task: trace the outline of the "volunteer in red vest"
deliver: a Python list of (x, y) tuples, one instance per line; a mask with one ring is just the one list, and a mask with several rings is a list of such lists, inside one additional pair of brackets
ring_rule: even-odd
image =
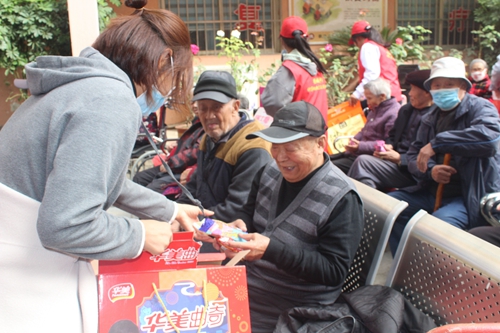
[(304, 100), (316, 106), (320, 111), (326, 121), (328, 106), (328, 102), (324, 75), (327, 71), (312, 51), (307, 40), (307, 33), (308, 29), (307, 24), (302, 18), (295, 16), (290, 16), (283, 21), (280, 34), (280, 39), (284, 50), (282, 66), (277, 71), (271, 78), (261, 96), (262, 105), (265, 109), (267, 114), (274, 116), (277, 111), (284, 106), (292, 102)]
[(350, 104), (355, 105), (358, 100), (364, 100), (364, 86), (367, 82), (372, 81), (380, 77), (384, 78), (390, 83), (391, 89), (391, 96), (396, 98), (398, 102), (402, 102), (402, 95), (399, 82), (396, 62), (392, 55), (386, 47), (387, 47), (380, 34), (377, 30), (373, 29), (369, 22), (365, 21), (358, 21), (353, 24), (349, 45), (355, 45), (359, 48), (358, 61), (358, 70), (360, 81), (350, 98)]

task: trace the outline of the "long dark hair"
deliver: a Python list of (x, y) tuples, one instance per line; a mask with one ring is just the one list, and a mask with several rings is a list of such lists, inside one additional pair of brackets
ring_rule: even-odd
[(324, 74), (327, 74), (327, 71), (323, 65), (312, 51), (308, 42), (303, 36), (303, 32), (299, 30), (295, 30), (292, 34), (294, 38), (290, 38), (280, 37), (283, 41), (289, 48), (296, 49), (302, 54), (309, 58), (309, 59), (315, 63), (319, 71)]
[(358, 34), (352, 35), (352, 38), (354, 41), (356, 37), (363, 37), (375, 42), (376, 43), (386, 48), (390, 47), (390, 43), (387, 43), (382, 37), (380, 33), (376, 30), (370, 27), (367, 32), (365, 32)]
[(187, 105), (191, 95), (193, 80), (193, 72), (190, 36), (187, 26), (176, 14), (164, 9), (148, 9), (143, 7), (147, 4), (147, 0), (126, 0), (125, 5), (137, 9), (130, 15), (117, 17), (112, 20), (104, 32), (100, 34), (92, 46), (118, 66), (138, 85), (145, 91), (148, 101), (152, 100), (152, 88), (161, 86), (160, 78), (165, 74), (169, 76), (172, 70), (171, 61), (163, 61), (163, 66), (159, 69), (166, 48), (172, 49), (173, 69), (173, 82), (176, 88), (173, 94), (174, 100)]

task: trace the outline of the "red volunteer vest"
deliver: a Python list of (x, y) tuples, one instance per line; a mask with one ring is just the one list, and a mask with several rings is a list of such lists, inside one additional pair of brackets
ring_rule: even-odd
[(286, 60), (281, 64), (284, 66), (293, 74), (295, 81), (295, 89), (292, 101), (294, 102), (303, 100), (316, 106), (323, 116), (326, 122), (327, 121), (328, 105), (328, 101), (326, 89), (326, 82), (322, 73), (318, 71), (317, 75), (313, 76), (306, 70), (291, 60)]
[[(394, 58), (391, 53), (387, 49), (380, 45), (375, 42), (369, 40), (364, 43), (370, 43), (377, 46), (380, 51), (380, 57), (379, 61), (380, 65), (380, 77), (384, 78), (390, 83), (391, 89), (391, 96), (395, 97), (399, 103), (402, 99), (402, 95), (398, 75), (396, 62)], [(363, 66), (359, 56), (358, 57), (358, 69), (360, 80), (364, 77), (365, 68)]]

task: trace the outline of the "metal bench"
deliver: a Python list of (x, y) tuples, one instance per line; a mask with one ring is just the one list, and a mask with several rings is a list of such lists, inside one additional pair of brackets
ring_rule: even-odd
[(433, 318), (438, 326), (462, 323), (492, 323), (500, 321), (500, 248), (488, 243), (437, 218), (421, 210), (414, 215), (406, 227), (392, 265), (386, 284), (402, 293), (414, 305), (423, 312)]
[(342, 288), (342, 292), (347, 292), (352, 291), (362, 286), (373, 284), (385, 250), (392, 227), (397, 217), (408, 205), (407, 203), (393, 198), (356, 180), (352, 180), (355, 185), (364, 205), (364, 217), (365, 223), (362, 238), (354, 259)]

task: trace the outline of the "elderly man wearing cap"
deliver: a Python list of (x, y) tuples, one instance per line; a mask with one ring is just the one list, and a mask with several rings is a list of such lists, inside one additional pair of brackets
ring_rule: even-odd
[[(495, 107), (488, 100), (466, 93), (471, 85), (465, 74), (465, 66), (462, 60), (451, 57), (445, 57), (435, 61), (432, 66), (430, 78), (424, 82), (424, 87), (430, 91), (437, 108), (422, 117), (417, 136), (407, 153), (408, 169), (418, 181), (418, 185), (389, 193), (392, 197), (408, 202), (409, 206), (399, 216), (394, 226), (389, 240), (391, 251), (395, 253), (404, 228), (408, 221), (418, 210), (422, 209), (450, 224), (462, 229), (467, 229), (488, 224), (481, 215), (479, 201), (485, 194), (500, 191), (500, 155), (498, 151), (498, 145), (500, 141), (500, 121)], [(448, 166), (444, 154), (451, 157)]]
[[(202, 73), (195, 87), (193, 101), (198, 101), (198, 116), (205, 132), (200, 143), (197, 160), (197, 169), (185, 187), (199, 200), (204, 207), (213, 211), (217, 219), (227, 221), (232, 218), (245, 202), (251, 187), (251, 182), (257, 171), (271, 160), (269, 143), (261, 139), (252, 141), (244, 139), (247, 134), (262, 129), (263, 125), (258, 122), (248, 119), (244, 114), (239, 112), (240, 101), (238, 99), (235, 80), (230, 73), (223, 71), (213, 71), (209, 70)], [(189, 203), (191, 202), (184, 193), (176, 202), (182, 203)]]
[(272, 116), (282, 107), (292, 102), (303, 100), (315, 105), (320, 111), (326, 120), (328, 109), (328, 101), (326, 89), (326, 82), (323, 75), (327, 73), (327, 71), (311, 49), (307, 39), (307, 24), (302, 18), (295, 16), (291, 16), (286, 18), (283, 22), (280, 33), (280, 38), (283, 49), (287, 52), (283, 54), (283, 64), (271, 78), (267, 84), (265, 89), (261, 97), (262, 104), (265, 109), (266, 113)]
[(247, 135), (248, 139), (261, 138), (272, 143), (271, 153), (274, 160), (259, 171), (253, 181), (252, 189), (245, 205), (235, 215), (246, 223), (249, 234), (240, 236), (248, 242), (230, 242), (230, 246), (250, 250), (245, 259), (247, 273), (252, 329), (252, 333), (272, 332), (282, 311), (297, 306), (316, 306), (334, 303), (341, 292), (341, 288), (361, 239), (363, 224), (362, 202), (351, 181), (337, 168), (330, 163), (329, 156), (324, 153), (326, 124), (317, 108), (305, 101), (291, 103), (279, 110), (269, 128)]
[(379, 32), (372, 27), (368, 21), (358, 21), (354, 23), (351, 32), (351, 37), (349, 41), (349, 45), (355, 45), (360, 49), (358, 55), (358, 72), (360, 81), (350, 98), (351, 105), (355, 105), (357, 101), (365, 99), (364, 92), (364, 86), (367, 82), (372, 81), (380, 77), (384, 78), (390, 83), (391, 89), (391, 96), (395, 98), (398, 102), (402, 102), (402, 94), (399, 82), (396, 62), (392, 55), (389, 51)]
[(373, 155), (362, 155), (358, 156), (349, 170), (348, 176), (352, 178), (360, 181), (371, 187), (379, 189), (400, 188), (415, 185), (415, 180), (408, 170), (408, 162), (406, 154), (409, 148), (411, 143), (415, 140), (417, 131), (420, 124), (421, 117), (429, 112), (433, 111), (436, 107), (433, 103), (431, 94), (424, 88), (424, 82), (430, 77), (430, 70), (418, 70), (407, 74), (405, 82), (411, 86), (409, 94), (409, 103), (401, 107), (393, 127), (389, 132), (389, 136), (385, 140), (385, 152), (381, 152), (375, 151)]

